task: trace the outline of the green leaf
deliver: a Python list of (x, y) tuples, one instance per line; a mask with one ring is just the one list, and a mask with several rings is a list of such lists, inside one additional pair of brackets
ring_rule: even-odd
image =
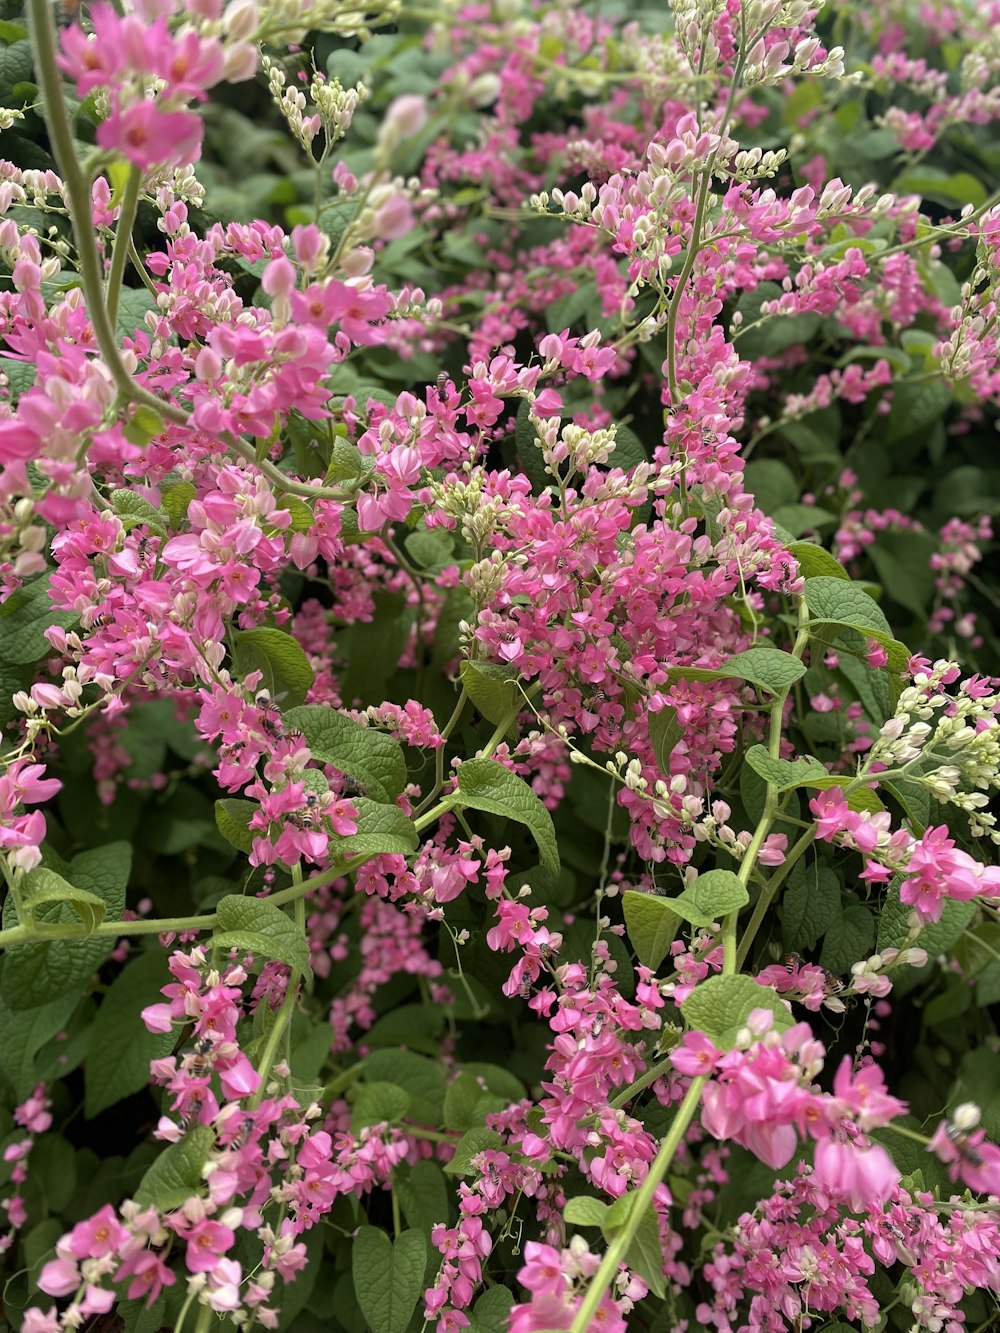
[[(96, 897), (104, 904), (104, 919), (119, 920), (125, 904), (125, 888), (131, 867), (131, 848), (127, 843), (118, 842), (91, 849), (74, 857), (68, 869), (72, 883), (43, 865), (25, 876), (25, 893), (30, 897), (38, 893), (41, 899), (35, 913), (38, 922), (80, 926), (80, 912), (97, 913), (91, 898)], [(113, 938), (79, 938), (26, 944), (11, 950), (3, 967), (0, 989), (10, 1008), (29, 1009), (82, 987), (114, 949)], [(9, 898), (4, 911), (4, 925), (11, 924), (12, 909)], [(74, 907), (70, 896), (79, 889), (80, 899)]]
[(56, 1214), (63, 1211), (69, 1204), (75, 1192), (77, 1180), (76, 1155), (72, 1146), (61, 1135), (51, 1132), (38, 1138), (31, 1152), (32, 1159), (30, 1187), (37, 1189), (45, 1200), (46, 1207)]
[(787, 1007), (773, 988), (761, 986), (747, 976), (713, 976), (701, 982), (681, 1006), (682, 1015), (690, 1028), (703, 1032), (722, 1050), (731, 1047), (751, 1012), (756, 1009), (769, 1009), (775, 1015), (774, 1030), (780, 1031), (792, 1026), (794, 1021)]
[[(933, 959), (948, 951), (961, 936), (972, 920), (977, 910), (975, 903), (946, 899), (942, 905), (942, 914), (939, 921), (925, 924), (914, 944), (926, 950), (929, 958)], [(880, 913), (876, 946), (878, 950), (903, 947), (909, 936), (909, 921), (914, 909), (901, 901), (899, 891), (903, 876), (896, 876), (887, 888)]]
[(395, 1124), (406, 1115), (410, 1104), (409, 1094), (402, 1088), (395, 1084), (384, 1082), (370, 1082), (362, 1087), (353, 1107), (351, 1125), (352, 1133), (356, 1136), (363, 1127), (382, 1123)]
[(181, 1140), (168, 1146), (157, 1158), (143, 1176), (133, 1196), (135, 1201), (142, 1207), (154, 1207), (162, 1213), (177, 1209), (192, 1196), (202, 1197), (205, 1186), (203, 1168), (215, 1143), (215, 1134), (209, 1126), (196, 1125)]
[(700, 873), (678, 897), (663, 899), (670, 910), (695, 926), (707, 926), (746, 905), (749, 901), (749, 894), (737, 875), (728, 870), (719, 868)]
[(865, 959), (869, 956), (875, 937), (875, 922), (868, 908), (859, 903), (851, 903), (844, 908), (841, 916), (832, 923), (826, 933), (820, 959), (821, 966), (836, 974), (846, 973), (854, 962)]
[(935, 592), (936, 574), (929, 561), (937, 549), (938, 541), (931, 533), (911, 531), (886, 531), (878, 533), (876, 541), (866, 548), (866, 553), (873, 563), (877, 576), (889, 597), (922, 620), (927, 617)]
[(986, 1047), (981, 1047), (964, 1055), (960, 1063), (958, 1075), (949, 1100), (949, 1107), (953, 1108), (965, 1102), (973, 1102), (982, 1110), (982, 1124), (991, 1140), (996, 1141), (1000, 1138), (1000, 1098), (997, 1094), (998, 1086), (998, 1057), (996, 1052)]
[(146, 1299), (140, 1298), (129, 1301), (120, 1301), (115, 1308), (116, 1316), (122, 1320), (121, 1333), (159, 1333), (166, 1323), (167, 1301), (162, 1294), (150, 1307)]
[[(657, 1214), (652, 1204), (648, 1204), (639, 1218), (625, 1256), (625, 1263), (643, 1278), (653, 1293), (661, 1298), (666, 1294), (663, 1270), (664, 1258), (660, 1242), (659, 1226)], [(631, 1225), (637, 1203), (636, 1192), (629, 1192), (617, 1199), (609, 1208), (601, 1225), (605, 1238), (610, 1242), (625, 1228)]]
[(165, 481), (160, 486), (162, 498), (162, 506), (168, 517), (171, 529), (177, 530), (185, 523), (189, 504), (194, 499), (197, 492), (195, 486), (187, 481), (174, 481), (172, 485)]
[(806, 668), (802, 662), (788, 653), (769, 647), (755, 647), (733, 656), (716, 668), (679, 667), (670, 669), (670, 678), (693, 680), (744, 679), (774, 696), (786, 690), (806, 673)]
[[(381, 702), (388, 696), (387, 685), (410, 641), (416, 613), (403, 592), (381, 591), (375, 592), (372, 619), (366, 622), (357, 621), (337, 632), (338, 656), (346, 665), (340, 676), (340, 694), (346, 706), (360, 700), (362, 705)], [(345, 516), (353, 511), (345, 510)]]
[(20, 396), (31, 388), (37, 375), (37, 366), (32, 362), (23, 362), (0, 354), (0, 370), (8, 379), (11, 406), (16, 404)]
[(395, 805), (385, 804), (359, 797), (351, 798), (351, 803), (357, 811), (358, 832), (341, 838), (336, 845), (336, 852), (339, 858), (364, 854), (372, 856), (391, 853), (405, 855), (416, 850), (419, 835), (413, 821)]
[(415, 1230), (403, 1231), (392, 1243), (386, 1233), (375, 1227), (364, 1226), (356, 1233), (352, 1253), (352, 1270), (357, 1301), (372, 1333), (405, 1333), (422, 1291), (427, 1254), (427, 1242), (422, 1232)]
[(156, 299), (144, 286), (137, 288), (122, 288), (119, 297), (116, 325), (116, 331), (119, 343), (126, 338), (131, 338), (137, 328), (145, 328), (145, 314), (157, 310)]
[(537, 844), (542, 865), (554, 874), (559, 872), (559, 854), (551, 815), (537, 795), (526, 782), (494, 759), (478, 758), (463, 762), (458, 773), (458, 795), (462, 806), (514, 819), (528, 828)]
[(484, 1062), (464, 1062), (462, 1071), (472, 1075), (483, 1084), (490, 1093), (505, 1098), (508, 1104), (521, 1099), (527, 1095), (527, 1091), (520, 1079), (501, 1066)]
[(856, 584), (828, 576), (817, 576), (805, 579), (804, 598), (810, 614), (810, 626), (832, 625), (852, 630), (879, 643), (887, 651), (889, 668), (894, 671), (904, 670), (911, 655), (908, 648), (893, 637), (887, 620), (877, 603)]
[(790, 951), (811, 950), (840, 915), (842, 910), (842, 893), (837, 875), (830, 867), (822, 863), (815, 863), (807, 866), (801, 860), (790, 873), (789, 884), (782, 898), (782, 928), (785, 947)]
[(837, 559), (823, 548), (806, 542), (793, 542), (787, 548), (799, 564), (800, 571), (805, 578), (820, 576), (833, 577), (843, 581), (850, 581), (850, 576)]
[(623, 907), (629, 938), (644, 966), (655, 968), (666, 954), (676, 934), (679, 919), (700, 927), (709, 926), (749, 903), (748, 892), (737, 876), (726, 869), (714, 869), (701, 874), (676, 897), (664, 898), (627, 889), (623, 896)]
[(11, 95), (15, 84), (28, 81), (32, 75), (33, 63), (30, 42), (22, 39), (11, 42), (0, 49), (0, 105), (8, 105), (18, 100)]
[(737, 302), (737, 310), (742, 316), (743, 321), (738, 331), (736, 345), (741, 356), (754, 359), (766, 356), (774, 356), (796, 343), (808, 343), (820, 326), (820, 317), (814, 313), (762, 315), (761, 308), (763, 304), (781, 298), (782, 290), (778, 284), (769, 281), (761, 283), (751, 291), (744, 291)]
[(161, 988), (170, 980), (164, 952), (157, 949), (139, 954), (127, 964), (104, 996), (92, 1025), (90, 1042), (84, 1068), (85, 1090), (85, 1114), (88, 1119), (149, 1085), (149, 1061), (168, 1055), (174, 1043), (175, 1033), (151, 1033), (140, 1018), (142, 1009), (161, 1000)]
[(284, 715), (285, 726), (289, 731), (300, 732), (318, 762), (331, 765), (360, 784), (367, 793), (379, 802), (392, 803), (407, 784), (406, 764), (402, 748), (394, 738), (376, 729), (364, 726), (332, 708), (318, 705), (306, 705), (288, 710)]
[(677, 719), (676, 709), (670, 706), (664, 706), (657, 713), (647, 713), (649, 735), (658, 768), (665, 778), (670, 776), (670, 758), (673, 751), (683, 738), (683, 729)]
[(419, 529), (409, 534), (405, 543), (408, 554), (421, 569), (431, 573), (437, 573), (455, 563), (454, 558), (455, 535), (447, 529)]
[(449, 1084), (445, 1098), (443, 1115), (445, 1128), (464, 1131), (474, 1126), (484, 1124), (487, 1114), (504, 1110), (509, 1104), (510, 1099), (490, 1093), (483, 1088), (479, 1080), (465, 1069)]
[(233, 673), (242, 679), (254, 672), (262, 672), (259, 688), (268, 690), (272, 700), (294, 707), (303, 701), (314, 680), (314, 672), (303, 649), (291, 635), (275, 629), (259, 628), (235, 633), (235, 647), (233, 655)]
[(392, 1083), (406, 1090), (410, 1098), (408, 1118), (416, 1124), (439, 1127), (446, 1090), (444, 1075), (439, 1066), (431, 1060), (412, 1051), (393, 1049), (375, 1051), (364, 1059), (365, 1081)]
[(609, 1211), (609, 1206), (597, 1198), (586, 1196), (577, 1196), (567, 1199), (563, 1209), (563, 1215), (565, 1224), (575, 1226), (590, 1226), (603, 1227)]
[(890, 626), (878, 604), (855, 583), (846, 583), (843, 579), (825, 576), (815, 576), (804, 581), (804, 596), (812, 620), (848, 625), (862, 632), (876, 631), (883, 634), (890, 633)]
[(820, 761), (810, 756), (789, 760), (771, 758), (765, 746), (758, 744), (749, 748), (745, 757), (747, 765), (780, 792), (803, 786), (817, 785), (832, 776)]
[(315, 518), (312, 508), (303, 500), (291, 495), (284, 495), (277, 502), (278, 508), (286, 510), (290, 514), (291, 521), (288, 527), (282, 531), (290, 531), (294, 533), (309, 532), (315, 524)]
[(0, 607), (0, 660), (14, 665), (29, 665), (52, 653), (52, 647), (44, 633), (51, 625), (69, 629), (78, 619), (76, 613), (56, 610), (49, 595), (49, 576), (46, 574), (24, 585), (12, 594)]
[(948, 207), (970, 204), (977, 208), (987, 200), (986, 188), (978, 177), (966, 171), (950, 173), (923, 163), (897, 176), (892, 188), (897, 195), (907, 193), (915, 194)]
[(615, 435), (615, 446), (609, 458), (609, 466), (629, 471), (648, 460), (648, 454), (640, 438), (631, 427), (617, 423)]
[(434, 1225), (448, 1221), (451, 1191), (439, 1164), (428, 1159), (423, 1159), (414, 1165), (405, 1179), (394, 1181), (393, 1190), (398, 1193), (401, 1207), (408, 1226), (417, 1228), (428, 1233)]
[(496, 725), (509, 720), (512, 725), (520, 706), (524, 701), (524, 695), (519, 683), (521, 678), (518, 669), (496, 663), (465, 660), (460, 665), (460, 677), (467, 694), (473, 705), (486, 719)]
[(454, 1157), (444, 1168), (445, 1174), (466, 1176), (475, 1175), (476, 1170), (472, 1163), (474, 1158), (484, 1151), (501, 1149), (503, 1145), (501, 1135), (495, 1130), (479, 1126), (475, 1126), (466, 1131), (457, 1142)]
[(214, 806), (216, 826), (226, 841), (242, 853), (249, 854), (252, 850), (254, 834), (249, 829), (250, 821), (259, 808), (256, 802), (235, 798), (217, 799)]
[(652, 894), (627, 889), (623, 895), (623, 908), (629, 940), (641, 964), (655, 970), (668, 952), (678, 930), (680, 918), (670, 910), (666, 900)]
[(22, 900), (27, 913), (36, 914), (36, 909), (45, 904), (68, 904), (80, 921), (87, 929), (89, 936), (103, 920), (107, 909), (107, 903), (98, 895), (70, 884), (60, 876), (42, 867), (38, 867), (28, 878), (24, 895)]
[(845, 655), (840, 658), (837, 671), (847, 679), (876, 727), (880, 727), (892, 712), (892, 706), (886, 674), (880, 670), (871, 668), (864, 662), (850, 655)]
[[(110, 498), (111, 507), (121, 520), (126, 531), (145, 525), (153, 534), (167, 536), (164, 513), (134, 492), (126, 490), (116, 490), (111, 493)], [(151, 410), (141, 407), (136, 409), (136, 413)]]
[[(35, 1073), (35, 1056), (57, 1033), (64, 1029), (78, 1003), (79, 994), (64, 995), (32, 1009), (14, 1010), (5, 1002), (4, 995), (0, 993), (0, 1033), (4, 1034), (0, 1046), (0, 1074), (19, 1100), (29, 1095), (37, 1081)], [(5, 969), (9, 967), (11, 959), (7, 958)]]
[(212, 940), (213, 946), (223, 950), (236, 949), (254, 954), (257, 961), (270, 959), (282, 962), (301, 973), (307, 974), (311, 971), (309, 950), (303, 933), (281, 909), (264, 900), (234, 894), (223, 897), (216, 906), (217, 925)]
[(473, 1307), (476, 1333), (506, 1333), (510, 1322), (510, 1312), (516, 1300), (510, 1289), (502, 1285), (494, 1285), (481, 1295)]
[(37, 1279), (44, 1264), (55, 1257), (55, 1246), (62, 1233), (62, 1226), (57, 1218), (49, 1217), (34, 1227), (23, 1236), (22, 1247), (23, 1262), (27, 1273), (31, 1291), (38, 1292)]
[(822, 527), (836, 524), (837, 516), (829, 511), (820, 508), (814, 505), (800, 504), (785, 504), (774, 510), (771, 515), (776, 527), (796, 538), (802, 533), (816, 530)]
[(745, 470), (745, 488), (754, 498), (758, 506), (765, 514), (773, 515), (777, 509), (798, 502), (801, 488), (790, 468), (782, 461), (775, 459), (759, 459), (749, 462)]
[(530, 421), (531, 405), (525, 398), (520, 403), (516, 414), (514, 440), (518, 458), (523, 472), (530, 480), (534, 491), (539, 494), (548, 486), (553, 484), (553, 478), (546, 470), (541, 448), (535, 430)]

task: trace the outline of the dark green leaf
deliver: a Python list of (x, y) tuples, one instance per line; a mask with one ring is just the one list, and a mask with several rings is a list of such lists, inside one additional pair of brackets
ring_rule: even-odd
[(559, 869), (559, 854), (551, 815), (540, 799), (524, 780), (493, 759), (479, 758), (466, 761), (460, 766), (458, 777), (458, 795), (462, 806), (514, 819), (528, 828), (537, 843), (542, 865), (556, 875)]
[(302, 702), (313, 682), (314, 674), (304, 650), (290, 634), (269, 627), (236, 632), (233, 659), (233, 673), (242, 679), (254, 672), (262, 673), (257, 689), (266, 689), (274, 701), (293, 709)]
[(415, 1230), (404, 1231), (392, 1243), (386, 1233), (377, 1228), (365, 1226), (356, 1233), (352, 1255), (352, 1267), (356, 1297), (372, 1333), (405, 1333), (422, 1291), (426, 1259), (426, 1241), (422, 1232)]
[(690, 1028), (703, 1032), (721, 1049), (729, 1049), (751, 1012), (756, 1009), (769, 1009), (774, 1015), (774, 1030), (780, 1031), (791, 1026), (794, 1020), (785, 1004), (771, 987), (760, 986), (749, 977), (738, 975), (734, 976), (713, 976), (701, 982), (681, 1005), (682, 1015)]
[(150, 1061), (168, 1055), (176, 1038), (173, 1033), (151, 1033), (140, 1017), (142, 1009), (162, 1000), (161, 989), (169, 980), (165, 953), (156, 950), (138, 954), (117, 977), (103, 998), (92, 1026), (89, 1048), (84, 1068), (85, 1082), (85, 1115), (90, 1118), (148, 1085)]
[(234, 848), (248, 855), (252, 849), (254, 835), (249, 828), (250, 821), (259, 808), (256, 802), (235, 798), (226, 798), (215, 801), (215, 817), (217, 829)]
[(223, 950), (236, 949), (253, 954), (258, 962), (277, 960), (302, 973), (310, 972), (309, 950), (303, 933), (281, 909), (264, 900), (235, 894), (223, 897), (216, 906), (216, 932), (212, 938), (213, 946)]
[(134, 1194), (135, 1201), (143, 1207), (152, 1206), (161, 1212), (168, 1212), (178, 1208), (190, 1198), (203, 1196), (205, 1185), (202, 1170), (215, 1143), (215, 1134), (209, 1126), (198, 1125), (187, 1132), (183, 1138), (167, 1147), (147, 1170)]
[(285, 727), (291, 732), (301, 732), (315, 759), (322, 763), (331, 765), (360, 784), (375, 801), (390, 803), (401, 793), (407, 782), (406, 764), (401, 746), (394, 738), (374, 728), (366, 727), (332, 708), (318, 705), (308, 705), (288, 710), (284, 715)]

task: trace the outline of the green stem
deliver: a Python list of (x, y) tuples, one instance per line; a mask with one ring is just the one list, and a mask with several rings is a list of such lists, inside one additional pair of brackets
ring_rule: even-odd
[(610, 1287), (628, 1251), (640, 1220), (650, 1205), (656, 1190), (664, 1178), (690, 1124), (696, 1114), (707, 1078), (700, 1076), (693, 1079), (643, 1183), (636, 1192), (628, 1222), (610, 1243), (597, 1273), (589, 1285), (571, 1325), (570, 1333), (591, 1333), (593, 1317), (605, 1293)]
[[(102, 269), (91, 219), (90, 188), (78, 162), (56, 57), (56, 35), (52, 7), (48, 0), (27, 0), (36, 75), (42, 95), (43, 114), (57, 167), (64, 184), (78, 258), (79, 273), (89, 316), (100, 352), (120, 393), (126, 398), (131, 397), (137, 387), (119, 356), (113, 327), (105, 301)], [(154, 399), (159, 411), (165, 406)]]
[(888, 1122), (882, 1127), (921, 1144), (926, 1147), (930, 1144), (931, 1140), (926, 1136), (910, 1129), (891, 1122)]
[(211, 1328), (213, 1313), (212, 1308), (207, 1304), (200, 1307), (198, 1320), (195, 1326), (194, 1333), (208, 1333)]
[[(285, 1040), (297, 1003), (299, 987), (303, 973), (292, 967), (289, 977), (286, 992), (264, 1046), (258, 1069), (261, 1079), (260, 1085), (249, 1103), (249, 1108), (252, 1112), (259, 1107), (266, 1094), (271, 1071), (280, 1047)], [(300, 896), (295, 902), (294, 919), (297, 929), (305, 934), (305, 902)], [(292, 870), (293, 878), (296, 882), (296, 887), (302, 887), (300, 863), (296, 863)]]
[(798, 841), (780, 868), (768, 881), (761, 891), (750, 920), (740, 940), (736, 956), (736, 968), (741, 969), (754, 939), (768, 912), (776, 894), (789, 873), (815, 840), (816, 832), (815, 826), (811, 826)]
[(125, 269), (132, 241), (132, 233), (138, 206), (142, 181), (142, 172), (133, 165), (130, 169), (123, 194), (112, 252), (112, 257), (107, 282), (105, 300), (109, 324), (114, 327), (116, 323), (120, 296)]
[[(79, 273), (88, 314), (100, 353), (123, 400), (150, 407), (163, 417), (180, 425), (189, 424), (188, 412), (178, 404), (154, 395), (136, 382), (121, 359), (109, 306), (105, 299), (102, 268), (91, 221), (90, 185), (77, 160), (62, 84), (56, 61), (56, 37), (50, 0), (29, 0), (28, 8), (35, 67), (42, 95), (44, 117), (57, 166), (64, 185), (78, 256)], [(222, 438), (226, 446), (251, 463), (280, 491), (312, 499), (326, 498), (344, 502), (352, 498), (345, 490), (292, 480), (266, 459), (258, 460), (254, 443), (225, 434)], [(131, 230), (123, 206), (118, 235)], [(122, 267), (128, 242), (123, 240)], [(116, 236), (115, 257), (119, 249)]]
[(670, 1054), (653, 1063), (642, 1075), (641, 1075), (618, 1094), (610, 1103), (611, 1107), (615, 1109), (621, 1109), (634, 1097), (640, 1092), (644, 1090), (666, 1073), (670, 1072), (673, 1067)]
[[(668, 1169), (688, 1127), (697, 1111), (707, 1078), (700, 1076), (693, 1079), (643, 1184), (638, 1191), (626, 1224), (609, 1245), (599, 1270), (589, 1285), (572, 1324), (570, 1333), (589, 1333), (593, 1317), (627, 1253), (644, 1212)], [(779, 796), (775, 784), (769, 782), (764, 810), (737, 874), (744, 886), (750, 881), (760, 850), (779, 812)], [(738, 966), (736, 940), (738, 911), (724, 916), (722, 933), (724, 952), (722, 975), (735, 975)], [(790, 684), (774, 698), (770, 707), (769, 753), (774, 759), (780, 756), (782, 713), (790, 690)], [(667, 1068), (669, 1057), (656, 1064), (620, 1094), (612, 1104), (617, 1108), (655, 1080)], [(799, 601), (799, 628), (791, 654), (801, 660), (809, 639), (807, 609), (803, 600)], [(796, 854), (801, 855), (808, 844), (804, 837)], [(759, 913), (762, 920), (767, 904)]]

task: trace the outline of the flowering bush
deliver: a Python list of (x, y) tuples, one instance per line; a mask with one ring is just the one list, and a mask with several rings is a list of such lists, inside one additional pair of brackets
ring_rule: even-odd
[(1000, 999), (1000, 838), (991, 804), (1000, 786), (1000, 685), (990, 552), (1000, 378), (998, 345), (1000, 2), (694, 0), (647, 5), (508, 0), (418, 8), (403, 0), (139, 0), (56, 16), (47, 0), (0, 21), (0, 236), (3, 399), (0, 403), (0, 869), (3, 873), (0, 1076), (2, 1327), (196, 1333), (219, 1327), (370, 1333), (870, 1329), (986, 1332), (1000, 1319), (1000, 1043), (988, 1007)]

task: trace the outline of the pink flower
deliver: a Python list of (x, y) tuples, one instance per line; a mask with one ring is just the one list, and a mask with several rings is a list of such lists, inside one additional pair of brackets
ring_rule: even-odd
[(114, 1207), (106, 1205), (90, 1218), (75, 1225), (69, 1236), (69, 1249), (77, 1259), (98, 1258), (115, 1253), (129, 1239), (130, 1233), (120, 1222)]
[(861, 1148), (857, 1143), (846, 1141), (835, 1134), (817, 1143), (814, 1156), (814, 1170), (817, 1179), (835, 1194), (847, 1199), (855, 1211), (864, 1211), (871, 1207), (884, 1205), (899, 1184), (900, 1174), (885, 1149), (876, 1144)]
[(235, 1241), (235, 1235), (231, 1229), (212, 1219), (205, 1218), (187, 1233), (186, 1263), (189, 1271), (196, 1273), (209, 1272), (215, 1269), (222, 1254), (231, 1249)]
[(685, 1033), (682, 1044), (671, 1053), (671, 1062), (680, 1072), (693, 1077), (714, 1072), (721, 1053), (705, 1034), (696, 1031)]
[(195, 162), (200, 158), (203, 127), (199, 117), (187, 111), (164, 112), (154, 102), (146, 100), (113, 113), (98, 126), (96, 137), (100, 148), (119, 152), (146, 172), (159, 165), (182, 166)]

